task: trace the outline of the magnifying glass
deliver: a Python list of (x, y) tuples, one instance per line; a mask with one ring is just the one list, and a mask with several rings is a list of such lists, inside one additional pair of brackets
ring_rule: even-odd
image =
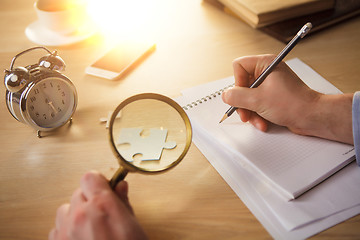
[(116, 108), (111, 117), (109, 125), (109, 138), (111, 147), (120, 164), (119, 168), (110, 181), (110, 186), (114, 189), (118, 182), (124, 179), (128, 172), (138, 172), (148, 174), (152, 174), (161, 173), (174, 167), (184, 158), (190, 146), (192, 137), (192, 131), (189, 119), (182, 107), (173, 100), (163, 95), (151, 93), (146, 93), (133, 96), (125, 100)]

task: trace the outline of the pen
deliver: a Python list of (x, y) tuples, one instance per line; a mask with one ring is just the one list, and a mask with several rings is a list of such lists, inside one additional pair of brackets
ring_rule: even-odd
[[(312, 28), (312, 24), (309, 22), (305, 24), (293, 38), (277, 56), (271, 63), (261, 74), (254, 82), (249, 88), (255, 88), (259, 86), (271, 72), (283, 59), (294, 47), (310, 30)], [(226, 119), (232, 115), (233, 113), (237, 108), (238, 107), (230, 107), (225, 113), (222, 119), (221, 119), (219, 123), (223, 122)]]

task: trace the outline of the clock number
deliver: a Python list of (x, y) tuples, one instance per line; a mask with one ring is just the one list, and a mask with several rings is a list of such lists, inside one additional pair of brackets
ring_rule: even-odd
[(37, 112), (35, 113), (36, 117), (39, 117), (41, 115)]
[(65, 92), (63, 91), (61, 94), (61, 96), (65, 97), (63, 96), (65, 96)]
[(42, 85), (45, 90), (46, 87), (46, 83), (43, 83)]
[(55, 117), (55, 113), (53, 111), (51, 114), (52, 119), (53, 118)]
[(58, 92), (59, 91), (61, 90), (61, 86), (59, 85), (57, 85)]
[(32, 97), (30, 97), (30, 101), (32, 102), (36, 101), (36, 97), (34, 96)]
[(35, 111), (33, 110), (35, 109), (33, 105), (29, 105), (31, 106), (29, 107), (31, 111)]
[(47, 117), (46, 114), (43, 114), (43, 117), (46, 121)]
[(34, 94), (38, 94), (39, 93), (39, 89), (35, 89), (34, 92)]
[(50, 86), (53, 87), (52, 81), (51, 83), (50, 81)]
[(63, 100), (62, 99), (62, 104), (65, 105), (65, 101)]
[(59, 106), (57, 110), (59, 112), (61, 112), (62, 110)]

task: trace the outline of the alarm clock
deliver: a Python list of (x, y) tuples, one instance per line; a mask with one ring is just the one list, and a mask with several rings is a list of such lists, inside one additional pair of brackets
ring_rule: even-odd
[[(71, 121), (77, 105), (77, 93), (74, 85), (71, 80), (61, 73), (65, 68), (65, 63), (62, 58), (58, 55), (56, 51), (52, 52), (44, 47), (34, 47), (18, 53), (12, 60), (9, 70), (5, 70), (5, 74), (4, 81), (6, 89), (6, 102), (8, 110), (15, 119), (34, 128), (37, 132), (37, 136), (41, 137), (41, 131), (51, 131), (58, 128)], [(35, 50), (44, 50), (48, 53), (39, 59), (38, 63), (22, 67), (14, 67), (15, 60), (22, 55)]]

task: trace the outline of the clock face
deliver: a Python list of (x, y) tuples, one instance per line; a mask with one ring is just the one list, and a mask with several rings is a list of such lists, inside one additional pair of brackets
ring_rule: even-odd
[(75, 89), (71, 82), (68, 81), (59, 77), (48, 77), (39, 81), (28, 90), (25, 100), (26, 100), (26, 108), (25, 113), (31, 121), (29, 123), (44, 129), (49, 129), (58, 127), (64, 125), (71, 117), (75, 110), (77, 98)]

